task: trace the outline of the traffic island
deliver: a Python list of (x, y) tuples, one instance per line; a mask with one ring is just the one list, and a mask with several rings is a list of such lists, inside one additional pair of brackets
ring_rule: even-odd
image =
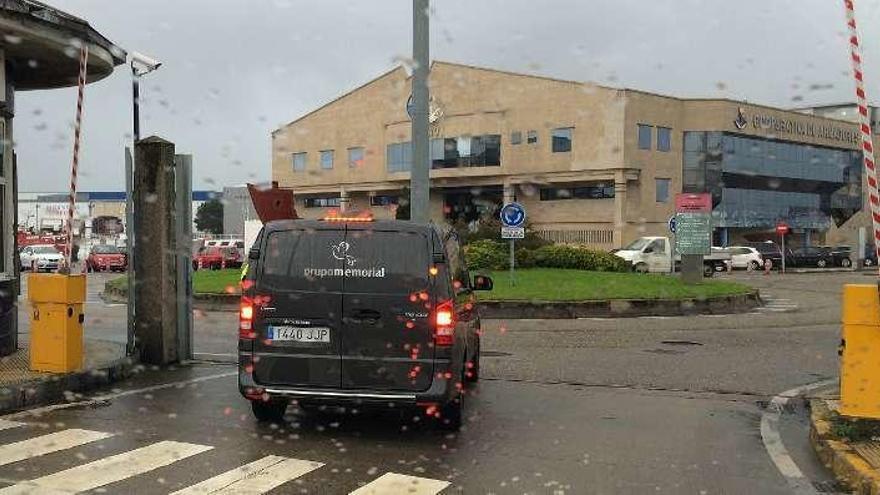
[[(749, 312), (763, 304), (757, 290), (736, 282), (708, 280), (698, 284), (685, 284), (677, 277), (667, 275), (626, 273), (540, 268), (517, 271), (511, 284), (509, 272), (500, 271), (487, 273), (494, 279), (494, 291), (479, 293), (481, 315), (486, 318), (519, 318), (556, 319), (590, 317), (614, 318), (648, 316), (682, 316), (704, 314), (731, 314)], [(238, 283), (240, 270), (218, 270), (214, 271), (198, 271), (193, 274), (194, 308), (201, 311), (237, 311), (239, 302)], [(121, 277), (106, 282), (103, 294), (104, 299), (111, 302), (124, 302), (127, 296), (125, 278)]]
[(84, 342), (83, 369), (64, 373), (43, 373), (30, 370), (29, 342), (22, 343), (17, 351), (0, 359), (0, 413), (5, 414), (16, 410), (80, 399), (82, 393), (125, 379), (134, 373), (135, 361), (125, 354), (125, 344), (86, 338)]
[(880, 495), (880, 438), (880, 420), (852, 419), (838, 415), (838, 400), (816, 398), (810, 400), (811, 416), (810, 441), (819, 458), (828, 469), (832, 471), (837, 480), (845, 484), (856, 494), (873, 495)]

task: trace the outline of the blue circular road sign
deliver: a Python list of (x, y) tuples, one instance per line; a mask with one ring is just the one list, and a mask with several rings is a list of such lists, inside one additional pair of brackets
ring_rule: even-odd
[(508, 203), (503, 206), (500, 213), (500, 219), (503, 225), (507, 227), (518, 227), (522, 226), (526, 218), (526, 214), (523, 206), (517, 203)]
[(668, 221), (668, 228), (670, 232), (674, 234), (676, 231), (676, 225), (677, 221), (675, 216), (671, 216)]

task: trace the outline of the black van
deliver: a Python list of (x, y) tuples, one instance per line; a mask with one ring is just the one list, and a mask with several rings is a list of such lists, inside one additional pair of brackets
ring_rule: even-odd
[(239, 388), (259, 421), (280, 421), (291, 398), (304, 407), (331, 404), (419, 406), (446, 427), (455, 428), (461, 425), (464, 385), (479, 378), (480, 325), (473, 290), (492, 290), (492, 279), (480, 275), (471, 281), (455, 231), (403, 221), (374, 221), (368, 217), (332, 218), (321, 220), (280, 220), (267, 223), (249, 253), (249, 266), (242, 282), (239, 341)]

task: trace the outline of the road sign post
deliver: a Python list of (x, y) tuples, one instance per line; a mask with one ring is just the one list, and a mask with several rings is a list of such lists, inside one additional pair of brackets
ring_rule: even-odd
[(676, 243), (675, 239), (675, 235), (677, 224), (676, 216), (674, 215), (668, 219), (668, 228), (672, 238), (672, 243), (670, 249), (670, 273), (673, 274), (675, 273), (675, 247)]
[(526, 216), (524, 208), (519, 203), (507, 203), (502, 208), (500, 214), (500, 219), (502, 223), (501, 234), (502, 239), (508, 239), (510, 256), (509, 264), (510, 268), (510, 285), (515, 287), (515, 238), (523, 239), (525, 234), (523, 225), (525, 221)]
[(790, 230), (789, 226), (783, 222), (779, 222), (776, 227), (776, 231), (779, 235), (781, 240), (781, 273), (784, 274), (786, 267), (786, 259), (785, 236)]

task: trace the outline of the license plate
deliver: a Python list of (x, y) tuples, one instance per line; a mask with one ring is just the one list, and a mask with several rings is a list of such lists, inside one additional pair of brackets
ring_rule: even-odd
[(268, 326), (268, 340), (280, 341), (327, 343), (330, 343), (330, 329), (326, 327), (303, 327), (281, 326)]

